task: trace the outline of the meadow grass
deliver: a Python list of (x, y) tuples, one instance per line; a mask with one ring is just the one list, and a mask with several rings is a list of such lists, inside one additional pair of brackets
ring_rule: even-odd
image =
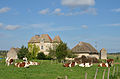
[[(102, 79), (102, 75), (105, 68), (106, 69), (105, 78), (106, 79), (107, 79), (107, 76), (108, 68), (104, 67), (98, 67), (97, 66), (97, 64), (93, 64), (95, 65), (89, 68), (84, 68), (77, 66), (70, 68), (66, 68), (62, 66), (64, 64), (59, 63), (55, 64), (57, 63), (50, 64), (52, 63), (48, 60), (34, 60), (41, 63), (40, 65), (36, 66), (31, 66), (28, 68), (18, 68), (13, 66), (15, 65), (12, 65), (8, 67), (5, 64), (4, 60), (0, 60), (0, 79), (55, 79), (59, 78), (64, 79), (65, 75), (66, 77), (67, 75), (68, 79), (85, 79), (85, 74), (87, 71), (87, 76), (88, 78), (86, 79), (94, 79), (94, 77), (97, 67), (98, 68), (98, 70), (97, 79)], [(112, 68), (111, 66), (110, 71), (111, 69), (110, 76), (112, 76), (113, 67)], [(116, 70), (118, 66), (120, 71), (120, 65), (116, 65), (115, 64)], [(115, 78), (111, 77), (110, 79), (118, 79), (114, 77)], [(118, 77), (120, 78), (120, 74)], [(120, 72), (118, 73), (119, 75), (120, 73)]]

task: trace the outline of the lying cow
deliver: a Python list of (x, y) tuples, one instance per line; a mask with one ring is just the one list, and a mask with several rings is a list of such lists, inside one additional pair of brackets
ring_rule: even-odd
[(107, 59), (107, 61), (106, 59), (107, 63), (101, 63), (97, 66), (100, 67), (109, 67), (113, 66), (113, 64), (114, 60), (112, 59)]
[(82, 63), (78, 65), (81, 67), (90, 67), (94, 64), (90, 63)]
[(39, 63), (37, 62), (27, 61), (29, 62), (23, 62), (15, 63), (15, 66), (18, 67), (26, 67), (24, 68), (28, 67), (27, 68), (31, 65), (39, 65)]
[(75, 62), (71, 62), (73, 63), (66, 63), (62, 66), (67, 67), (73, 67), (77, 65), (77, 63)]
[(28, 61), (27, 63), (30, 65), (40, 65), (40, 63), (36, 62)]
[(108, 63), (101, 63), (97, 66), (100, 67), (110, 67)]
[(13, 65), (14, 60), (12, 58), (8, 57), (7, 56), (6, 61), (7, 66), (11, 65), (12, 63)]
[(20, 63), (15, 63), (15, 66), (18, 67), (27, 67), (28, 69), (29, 66), (30, 65), (24, 62), (18, 62)]

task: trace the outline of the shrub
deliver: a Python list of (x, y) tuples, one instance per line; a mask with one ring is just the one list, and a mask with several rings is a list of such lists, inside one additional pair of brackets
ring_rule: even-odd
[(45, 60), (46, 59), (46, 55), (42, 52), (41, 52), (37, 54), (37, 59), (41, 59)]

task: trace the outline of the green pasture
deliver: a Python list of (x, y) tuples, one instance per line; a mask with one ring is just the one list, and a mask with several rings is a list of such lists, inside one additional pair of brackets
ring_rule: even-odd
[[(36, 60), (36, 61), (41, 63), (40, 65), (36, 66), (31, 66), (28, 68), (18, 68), (13, 66), (15, 65), (12, 65), (8, 67), (5, 64), (4, 60), (0, 60), (0, 79), (65, 79), (65, 75), (66, 77), (67, 75), (68, 79), (85, 79), (85, 74), (87, 71), (87, 79), (94, 79), (94, 76), (97, 68), (98, 68), (98, 70), (97, 79), (102, 79), (102, 75), (105, 68), (106, 69), (105, 78), (106, 79), (107, 79), (108, 68), (102, 67), (104, 68), (100, 67), (102, 68), (97, 67), (97, 65), (98, 64), (93, 64), (95, 65), (89, 68), (83, 68), (78, 66), (70, 68), (66, 68), (62, 66), (64, 64), (58, 63), (56, 64), (54, 61), (52, 64), (50, 60), (45, 60), (39, 61), (41, 60)], [(112, 74), (114, 67), (111, 67), (110, 70), (111, 71), (110, 74), (110, 79), (115, 79), (120, 78), (120, 65), (115, 65), (116, 68), (115, 69), (117, 73), (117, 66), (119, 70), (117, 74), (116, 72), (115, 75), (119, 74), (119, 76), (116, 76), (113, 78)]]

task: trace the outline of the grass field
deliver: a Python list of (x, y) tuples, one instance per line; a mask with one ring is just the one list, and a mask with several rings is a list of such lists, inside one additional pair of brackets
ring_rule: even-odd
[[(61, 79), (65, 79), (63, 78), (66, 76), (68, 76), (68, 79), (85, 79), (85, 72), (87, 72), (88, 76), (87, 76), (88, 78), (86, 79), (94, 79), (94, 77), (97, 67), (98, 69), (98, 71), (97, 79), (102, 79), (102, 76), (104, 69), (106, 69), (105, 78), (106, 79), (107, 79), (107, 72), (108, 68), (99, 68), (97, 66), (97, 65), (92, 66), (94, 67), (87, 68), (83, 68), (78, 66), (70, 68), (66, 68), (61, 65), (63, 64), (58, 63), (60, 64), (53, 63), (52, 65), (50, 61), (42, 60), (43, 61), (36, 60), (41, 63), (40, 65), (36, 66), (31, 66), (28, 68), (19, 68), (12, 66), (14, 65), (8, 66), (10, 67), (5, 66), (5, 64), (4, 60), (0, 60), (0, 79), (60, 79), (59, 77), (61, 77)], [(110, 71), (111, 69), (110, 76), (112, 75), (113, 67), (112, 68), (111, 66)], [(116, 66), (116, 70), (118, 66), (120, 70), (120, 65), (114, 65)], [(116, 78), (112, 78), (112, 77), (109, 79), (118, 79)], [(120, 79), (120, 75), (118, 76)], [(120, 74), (120, 72), (118, 73)]]

